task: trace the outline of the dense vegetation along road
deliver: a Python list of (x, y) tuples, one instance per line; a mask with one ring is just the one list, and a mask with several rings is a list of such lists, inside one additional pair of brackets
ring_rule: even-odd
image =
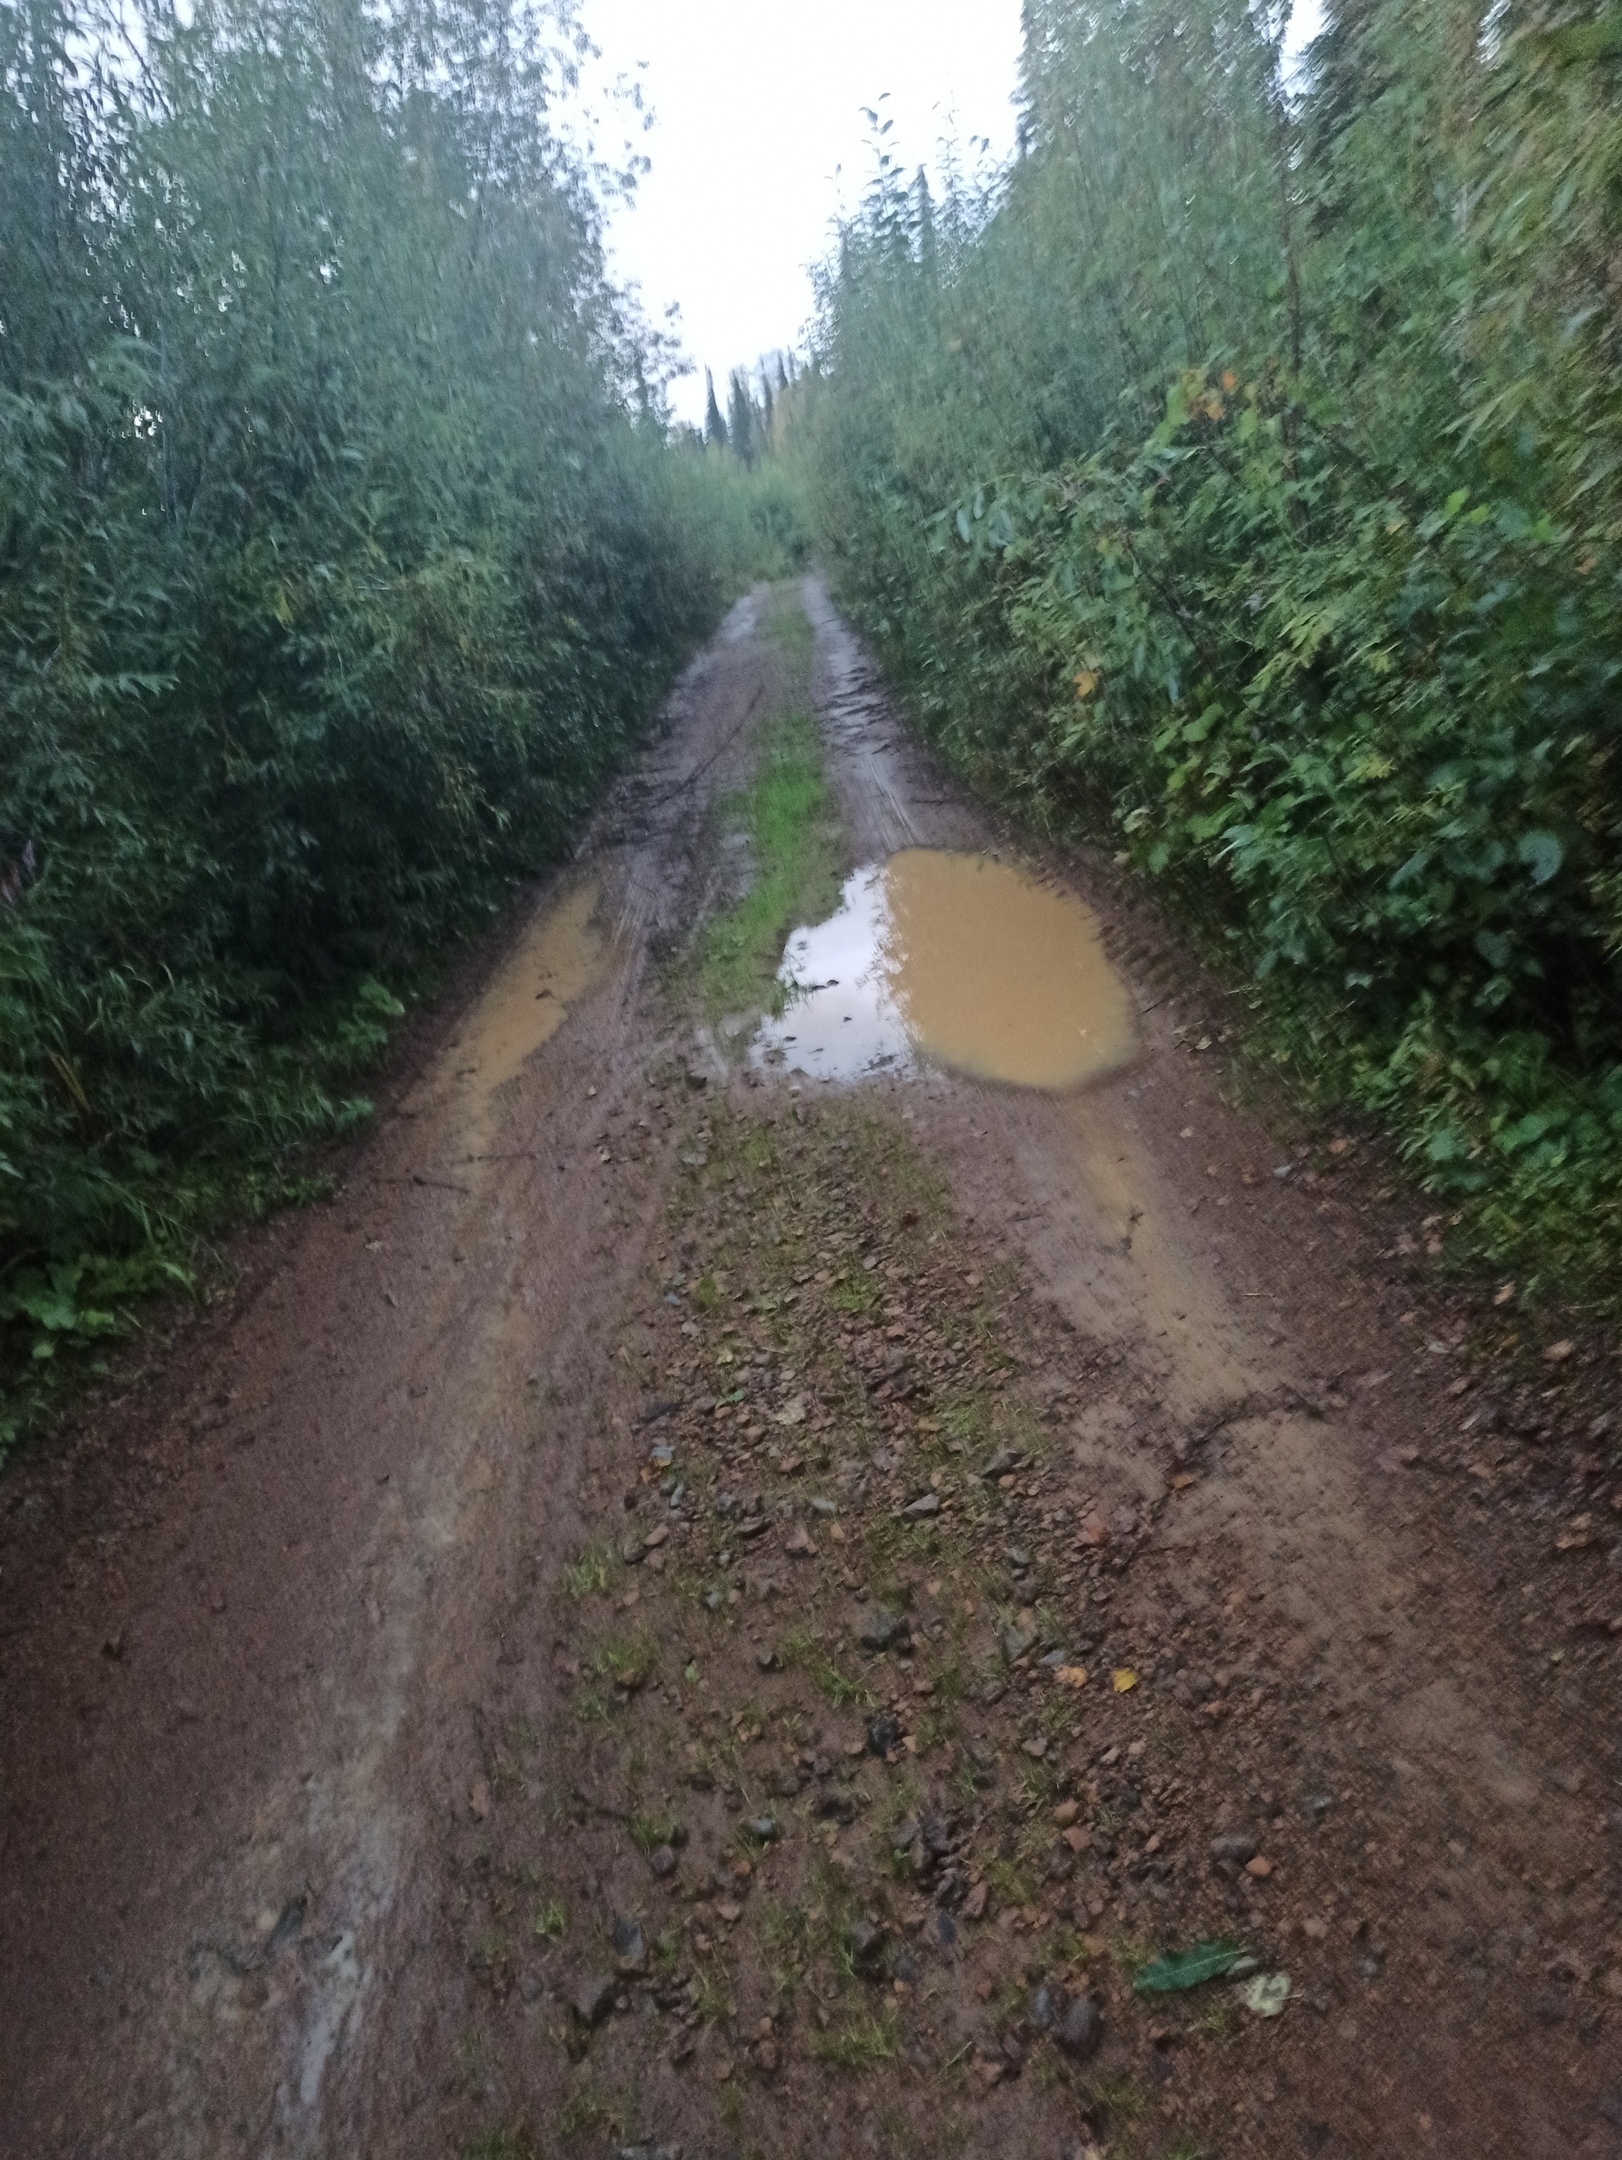
[[(1296, 1141), (1236, 1099), (1220, 996), (1093, 860), (1027, 861), (907, 738), (859, 644), (815, 581), (741, 602), (564, 874), (465, 977), (325, 1205), (244, 1240), (236, 1295), (189, 1330), (168, 1372), (95, 1403), (73, 1445), (14, 1470), (0, 1515), (0, 1692), (8, 1765), (0, 1827), (0, 2146), (48, 2156), (700, 2154), (1599, 2155), (1619, 2150), (1622, 1921), (1618, 1892), (1616, 1476), (1570, 1360), (1537, 1373), (1484, 1357), (1502, 1320), (1424, 1282), (1426, 1230), (1340, 1137)], [(1036, 923), (1097, 913), (1132, 1049), (1080, 1093), (977, 1080), (909, 1047), (848, 1085), (799, 1074), (801, 1012), (837, 1033), (838, 1007), (793, 1001), (750, 1047), (785, 929), (832, 913), (845, 871), (942, 849)], [(908, 951), (941, 961), (921, 914)]]

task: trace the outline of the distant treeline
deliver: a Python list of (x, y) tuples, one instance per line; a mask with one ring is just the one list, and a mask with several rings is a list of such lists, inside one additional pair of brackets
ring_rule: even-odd
[(823, 280), (816, 366), (796, 416), (823, 554), (930, 728), (961, 764), (1057, 827), (1108, 834), (1253, 969), (1276, 1041), (1337, 1090), (1374, 1107), (1499, 1259), (1616, 1290), (1622, 1242), (1622, 314), (1622, 7), (1613, 0), (1330, 0), (1324, 36), (1293, 67), (1284, 56), (1285, 7), (1221, 0), (1026, 0), (1022, 148), (1010, 172), (982, 190), (952, 174), (935, 195), (889, 151)]
[(757, 537), (730, 466), (674, 442), (663, 411), (660, 344), (623, 312), (603, 272), (600, 203), (615, 179), (583, 166), (548, 121), (581, 52), (567, 6), (528, 0), (146, 0), (104, 13), (94, 0), (0, 0), (0, 1312), (43, 1360), (64, 1337), (109, 1329), (118, 1295), (183, 1259), (195, 1226), (282, 1180), (289, 1149), (356, 1116), (352, 1088), (415, 970), (552, 854), (744, 569)]

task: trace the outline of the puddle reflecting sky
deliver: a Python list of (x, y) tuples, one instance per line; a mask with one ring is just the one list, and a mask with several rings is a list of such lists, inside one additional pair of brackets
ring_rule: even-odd
[(793, 932), (778, 976), (795, 990), (781, 1019), (765, 1021), (752, 1051), (753, 1062), (846, 1081), (938, 1062), (977, 1077), (1048, 1090), (1073, 1089), (1129, 1063), (1137, 1043), (1130, 994), (1105, 957), (1097, 919), (1082, 903), (988, 857), (910, 849), (850, 877), (839, 912), (827, 922)]

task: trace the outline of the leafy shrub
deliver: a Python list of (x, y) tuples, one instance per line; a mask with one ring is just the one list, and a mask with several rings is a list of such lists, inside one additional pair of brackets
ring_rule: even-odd
[(1609, 295), (1619, 200), (1615, 11), (1341, 0), (1295, 81), (1281, 58), (1282, 14), (1223, 0), (1118, 0), (1096, 9), (1042, 0), (1027, 9), (1025, 155), (992, 184), (954, 182), (937, 205), (882, 144), (874, 184), (822, 280), (818, 362), (800, 423), (818, 530), (843, 590), (958, 763), (1053, 826), (1107, 835), (1252, 970), (1277, 1032), (1321, 1079), (1380, 1112), (1430, 1184), (1465, 1204), (1486, 1248), (1614, 1291), (1622, 1214), (1622, 815), (1616, 733), (1622, 586), (1622, 377)]
[(409, 11), (289, 0), (144, 6), (129, 50), (88, 0), (0, 10), (0, 1313), (36, 1352), (93, 1333), (139, 1283), (185, 1264), (190, 1235), (225, 1207), (286, 1190), (290, 1151), (363, 1115), (360, 1081), (402, 1009), (398, 993), (552, 855), (758, 548), (758, 521), (720, 462), (681, 454), (668, 441), (659, 344), (624, 314), (603, 276), (597, 180), (562, 147), (547, 118), (578, 61), (570, 6), (437, 0)]

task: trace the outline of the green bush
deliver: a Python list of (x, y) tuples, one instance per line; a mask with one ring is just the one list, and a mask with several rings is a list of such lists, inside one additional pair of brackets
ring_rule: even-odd
[(286, 1186), (292, 1149), (361, 1115), (357, 1084), (402, 1008), (397, 996), (519, 878), (545, 865), (759, 550), (758, 521), (723, 466), (671, 445), (657, 347), (621, 309), (603, 274), (596, 181), (562, 147), (547, 117), (577, 63), (570, 9), (439, 0), (403, 12), (347, 0), (207, 0), (183, 12), (149, 4), (127, 51), (87, 0), (42, 0), (0, 9), (0, 1303), (42, 1358), (63, 1338), (103, 1332), (111, 1301), (185, 1263), (190, 1233), (222, 1210)]
[(1622, 778), (1616, 762), (1622, 580), (1622, 378), (1611, 302), (1622, 150), (1615, 100), (1622, 31), (1618, 10), (1339, 0), (1299, 82), (1286, 82), (1274, 17), (1233, 0), (1123, 0), (1088, 10), (1048, 0), (1027, 10), (1025, 155), (989, 190), (955, 184), (938, 205), (887, 156), (822, 285), (819, 358), (801, 426), (818, 532), (841, 585), (940, 741), (961, 764), (1056, 827), (1107, 834), (1252, 969), (1276, 1033), (1320, 1080), (1378, 1110), (1432, 1186), (1467, 1204), (1477, 1239), (1497, 1256), (1614, 1293), (1622, 1218)]

